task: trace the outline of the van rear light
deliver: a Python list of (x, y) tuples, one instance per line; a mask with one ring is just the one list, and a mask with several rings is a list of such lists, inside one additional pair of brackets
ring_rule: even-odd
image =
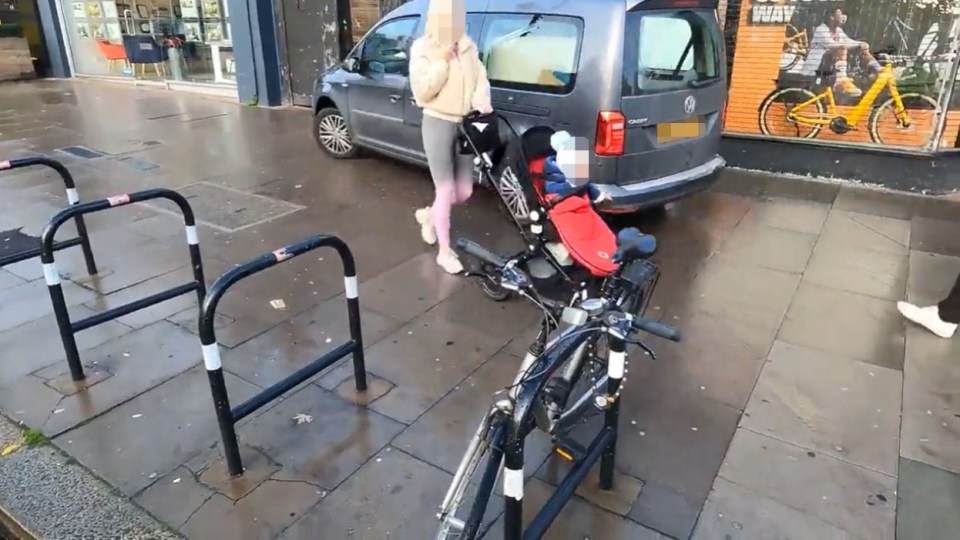
[(625, 134), (625, 117), (618, 111), (601, 111), (598, 116), (595, 146), (595, 154), (602, 156), (613, 156), (622, 155), (624, 150)]

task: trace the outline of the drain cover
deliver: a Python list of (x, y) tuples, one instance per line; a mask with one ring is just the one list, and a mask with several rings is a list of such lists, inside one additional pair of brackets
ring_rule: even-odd
[(140, 171), (144, 172), (159, 168), (158, 164), (149, 161), (135, 156), (128, 156), (126, 157), (118, 158), (117, 161), (129, 166)]
[(80, 145), (75, 145), (61, 148), (57, 150), (85, 159), (95, 159), (104, 157), (108, 154)]
[[(265, 196), (251, 194), (227, 187), (205, 182), (200, 182), (177, 190), (181, 194), (187, 198), (193, 209), (198, 221), (225, 232), (231, 232), (253, 226), (300, 210), (305, 207), (293, 203)], [(147, 204), (162, 211), (169, 211), (169, 203), (154, 204), (151, 202)]]

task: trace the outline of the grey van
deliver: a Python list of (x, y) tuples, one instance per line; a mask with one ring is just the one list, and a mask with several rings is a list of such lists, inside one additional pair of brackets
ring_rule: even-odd
[[(608, 211), (625, 212), (662, 205), (709, 187), (725, 163), (719, 154), (722, 119), (727, 95), (726, 63), (723, 41), (716, 14), (717, 0), (466, 0), (468, 33), (477, 44), (491, 82), (493, 107), (521, 131), (540, 124), (586, 138), (593, 149), (590, 168), (591, 180), (612, 196)], [(408, 50), (414, 39), (423, 33), (428, 0), (414, 0), (393, 10), (373, 27), (342, 63), (319, 75), (314, 88), (314, 136), (322, 149), (337, 158), (353, 157), (362, 148), (410, 162), (426, 164), (420, 133), (421, 111), (414, 102), (408, 82)], [(505, 166), (497, 170), (498, 190), (518, 194), (510, 209), (521, 219), (528, 213), (513, 172)]]

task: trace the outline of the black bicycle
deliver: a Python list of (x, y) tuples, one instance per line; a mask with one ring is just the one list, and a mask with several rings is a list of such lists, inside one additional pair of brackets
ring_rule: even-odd
[[(440, 524), (436, 539), (483, 539), (498, 516), (488, 516), (488, 504), (501, 475), (504, 500), (504, 539), (512, 540), (541, 538), (593, 465), (600, 460), (600, 488), (612, 489), (619, 409), (619, 399), (627, 372), (626, 344), (636, 344), (655, 359), (655, 353), (634, 335), (641, 331), (674, 341), (681, 340), (678, 331), (666, 324), (638, 316), (645, 308), (659, 275), (659, 268), (648, 259), (655, 250), (655, 239), (632, 228), (618, 234), (618, 248), (613, 259), (619, 267), (597, 298), (576, 298), (567, 306), (551, 304), (538, 295), (529, 277), (514, 264), (468, 240), (458, 240), (458, 249), (483, 261), (483, 279), (494, 279), (502, 288), (515, 292), (538, 305), (545, 312), (540, 334), (531, 346), (513, 383), (494, 395), (493, 404), (480, 423), (462, 459), (437, 514)], [(537, 429), (551, 435), (556, 454), (573, 463), (572, 469), (524, 533), (522, 526), (522, 504), (524, 485), (524, 440)], [(603, 412), (605, 425), (586, 447), (569, 438), (570, 430)], [(552, 339), (548, 337), (564, 326)]]

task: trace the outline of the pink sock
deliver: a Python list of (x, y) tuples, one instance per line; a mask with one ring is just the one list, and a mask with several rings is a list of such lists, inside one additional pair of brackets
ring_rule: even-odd
[(431, 208), (431, 216), (437, 235), (439, 245), (441, 249), (450, 249), (450, 234), (449, 236), (451, 209), (452, 205), (457, 197), (456, 188), (452, 182), (447, 182), (438, 186), (436, 189), (434, 202)]

